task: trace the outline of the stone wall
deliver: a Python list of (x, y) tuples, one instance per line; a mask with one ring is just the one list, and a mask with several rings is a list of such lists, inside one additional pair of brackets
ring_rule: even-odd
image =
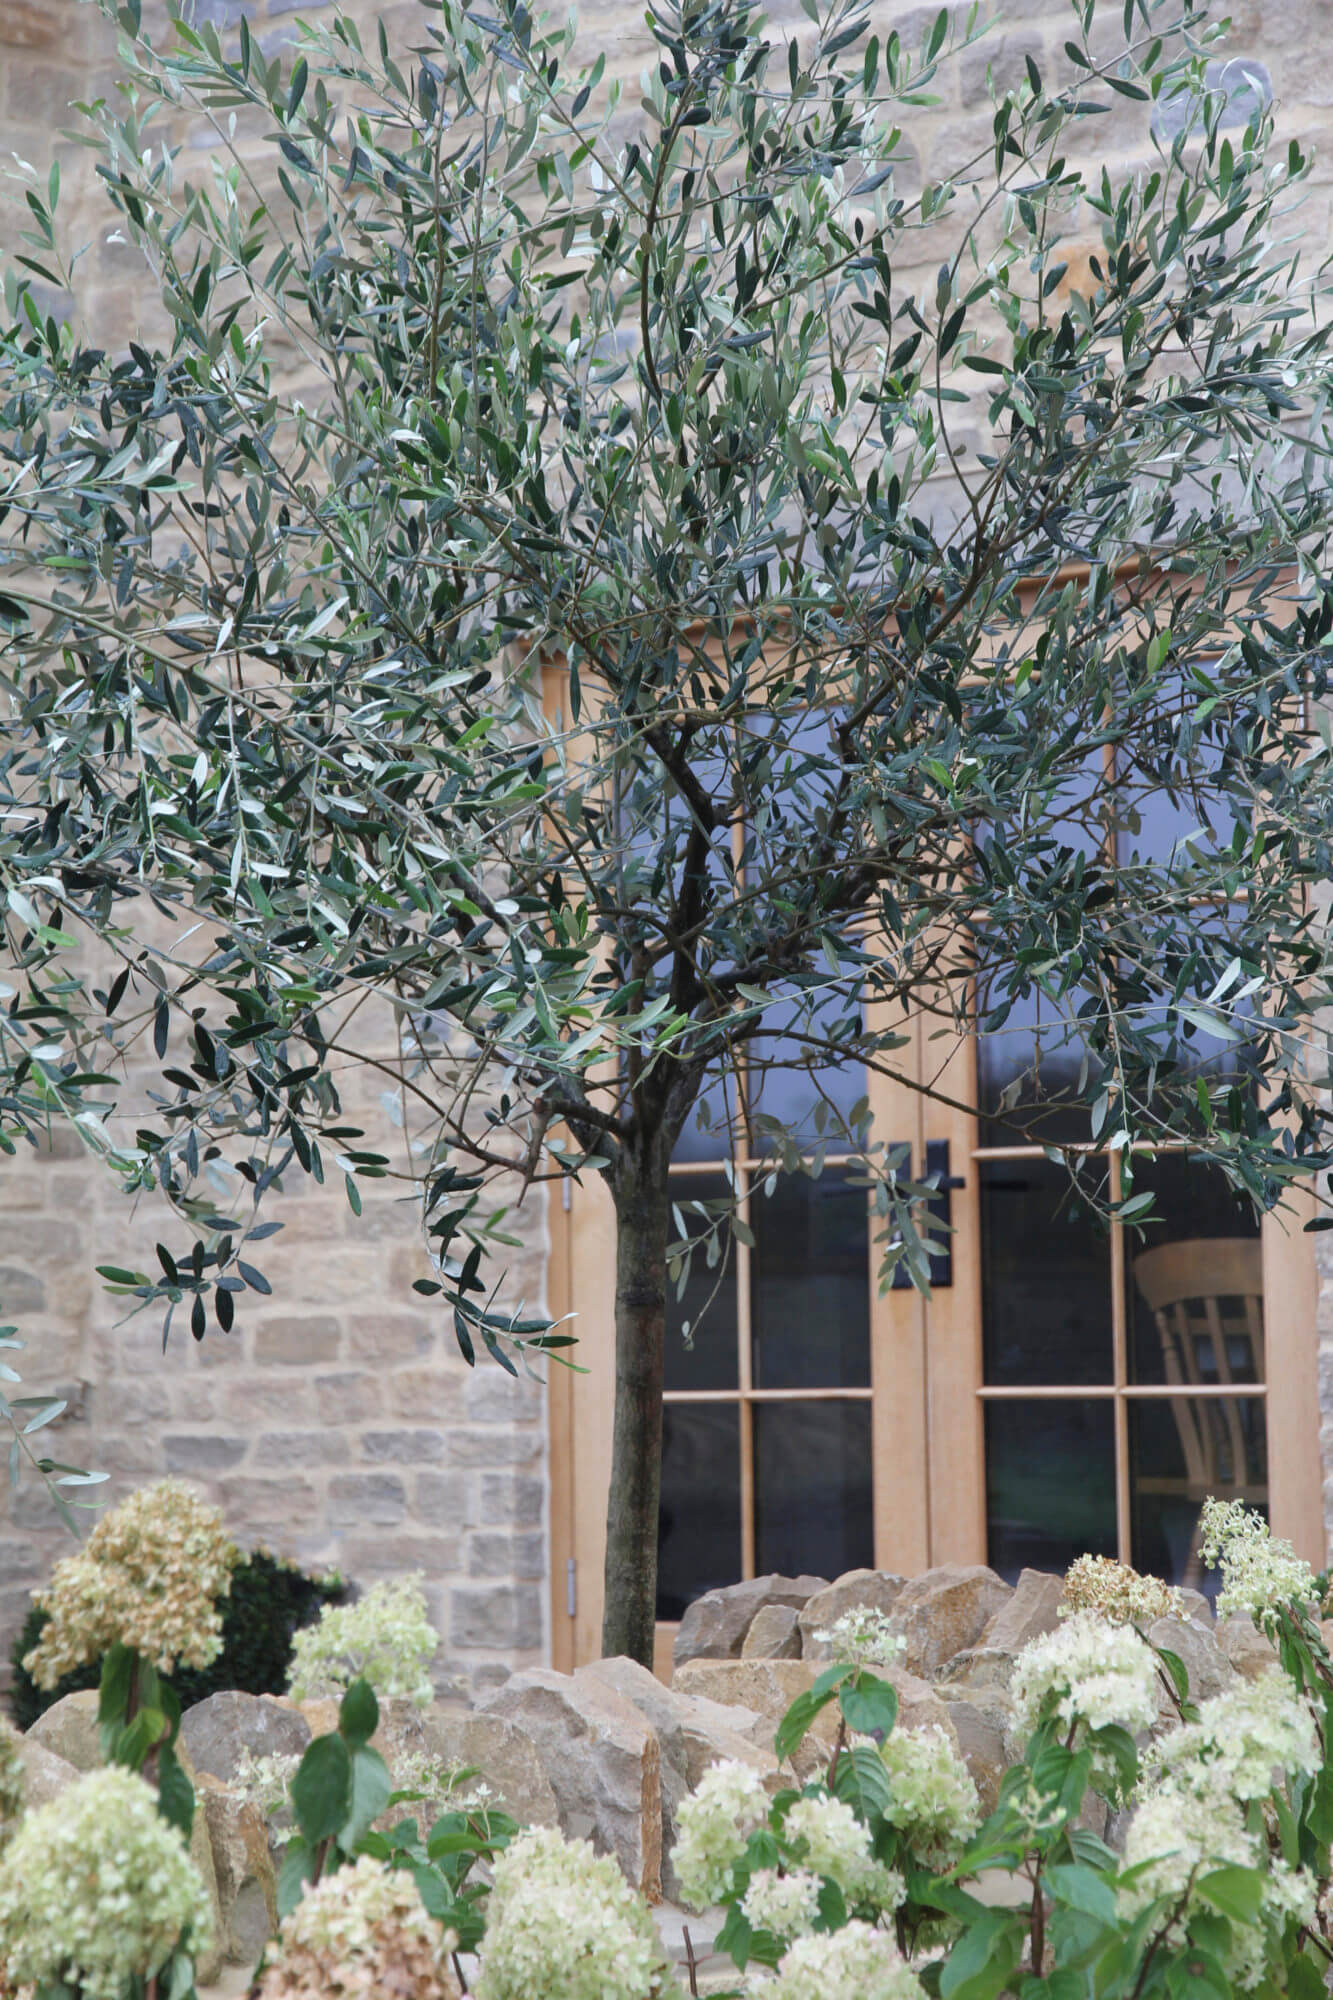
[[(155, 1322), (120, 1323), (93, 1270), (98, 1260), (152, 1258), (152, 1216), (132, 1217), (117, 1190), (62, 1137), (48, 1157), (0, 1162), (0, 1318), (19, 1321), (32, 1343), (27, 1386), (69, 1393), (72, 1415), (51, 1434), (59, 1456), (110, 1470), (116, 1490), (168, 1469), (194, 1474), (222, 1500), (237, 1531), (310, 1560), (335, 1561), (360, 1580), (413, 1565), (424, 1569), (445, 1642), (441, 1683), (481, 1686), (541, 1656), (546, 1648), (545, 1420), (540, 1389), (461, 1364), (446, 1325), (410, 1291), (425, 1266), (415, 1211), (369, 1193), (358, 1223), (338, 1192), (295, 1194), (281, 1208), (287, 1226), (265, 1259), (275, 1295), (240, 1315), (231, 1341), (175, 1339), (164, 1358)], [(113, 35), (87, 0), (0, 0), (0, 147), (44, 169), (61, 157), (69, 235), (92, 246), (82, 269), (82, 303), (100, 339), (112, 344), (142, 329), (149, 307), (133, 250), (111, 242), (107, 211), (91, 199), (86, 157), (59, 133), (71, 101), (108, 91), (114, 78)], [(1322, 248), (1328, 237), (1333, 150), (1333, 21), (1306, 0), (1235, 0), (1229, 51), (1265, 68), (1281, 106), (1281, 130), (1323, 150), (1302, 224), (1306, 242)], [(1065, 69), (1066, 0), (1000, 0), (996, 33), (946, 71), (939, 108), (914, 113), (908, 136), (921, 174), (983, 147), (990, 128), (986, 65), (1002, 77), (1031, 53), (1048, 77)], [(65, 1544), (39, 1487), (0, 1498), (0, 1643), (23, 1614), (30, 1585)], [(581, 13), (585, 46), (605, 50), (610, 71), (634, 80), (653, 50), (640, 6), (628, 0), (588, 0)], [(196, 0), (197, 14), (230, 28), (246, 13), (266, 50), (294, 37), (297, 14), (324, 15), (329, 0)], [(1321, 1236), (1321, 1375), (1326, 1465), (1333, 1467), (1333, 1244)], [(1149, 156), (1147, 109), (1128, 103), (1088, 132), (1088, 144), (1128, 162)], [(511, 1281), (531, 1301), (543, 1291), (544, 1215), (539, 1197), (526, 1206)], [(349, 11), (365, 22), (380, 12), (399, 47), (420, 38), (418, 0), (350, 0)], [(936, 8), (878, 0), (872, 25), (917, 40)], [(940, 242), (921, 236), (919, 269), (904, 261), (895, 273), (905, 288), (924, 281), (941, 257)], [(774, 16), (801, 22), (796, 0), (775, 0)], [(22, 219), (12, 207), (0, 227), (10, 241)], [(1120, 6), (1106, 6), (1108, 31), (1120, 22)], [(1333, 1474), (1325, 1508), (1333, 1523)]]

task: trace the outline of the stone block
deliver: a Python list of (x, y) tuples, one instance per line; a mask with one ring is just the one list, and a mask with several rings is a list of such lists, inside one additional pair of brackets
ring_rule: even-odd
[(167, 1435), (161, 1441), (167, 1472), (198, 1478), (206, 1478), (233, 1469), (242, 1462), (249, 1447), (249, 1439), (208, 1433)]
[(544, 1397), (541, 1385), (521, 1378), (516, 1380), (497, 1367), (471, 1370), (464, 1391), (464, 1409), (467, 1422), (475, 1423), (510, 1423), (535, 1421), (541, 1417)]
[(899, 1594), (891, 1612), (891, 1627), (907, 1640), (904, 1664), (911, 1672), (931, 1679), (959, 1653), (976, 1645), (989, 1622), (1012, 1598), (1014, 1590), (987, 1566), (950, 1563), (935, 1567), (910, 1580)]
[(1011, 1761), (1007, 1734), (1002, 1717), (983, 1709), (965, 1697), (950, 1699), (946, 1697), (945, 1705), (967, 1768), (977, 1789), (982, 1817), (987, 1817), (996, 1808), (1001, 1780)]
[(331, 1526), (343, 1529), (352, 1529), (370, 1526), (393, 1526), (402, 1521), (406, 1512), (406, 1491), (402, 1479), (390, 1474), (358, 1474), (344, 1474), (331, 1480), (329, 1488), (328, 1519)]
[(1058, 1608), (1063, 1597), (1064, 1577), (1025, 1568), (1021, 1572), (1012, 1594), (989, 1621), (979, 1640), (982, 1646), (1015, 1653), (1030, 1640), (1055, 1630), (1059, 1623)]
[(504, 1649), (541, 1647), (543, 1635), (542, 1591), (529, 1583), (475, 1588), (460, 1586), (450, 1592), (450, 1634), (452, 1643), (457, 1647)]
[(197, 1770), (224, 1784), (233, 1782), (244, 1751), (258, 1758), (275, 1755), (302, 1755), (312, 1736), (307, 1722), (291, 1707), (272, 1698), (235, 1691), (221, 1691), (187, 1709), (182, 1718), (180, 1738)]
[(707, 1592), (688, 1606), (674, 1639), (673, 1660), (676, 1668), (693, 1659), (739, 1659), (749, 1627), (757, 1613), (766, 1605), (781, 1604), (798, 1611), (827, 1586), (823, 1579), (807, 1576), (793, 1578), (771, 1574)]
[(469, 1484), (466, 1474), (458, 1471), (423, 1471), (417, 1475), (414, 1484), (414, 1511), (418, 1519), (427, 1525), (461, 1530), (472, 1524), (469, 1506)]
[(547, 1552), (545, 1537), (539, 1533), (510, 1534), (477, 1532), (469, 1538), (468, 1557), (469, 1574), (474, 1577), (512, 1577), (523, 1580), (541, 1581), (546, 1575)]
[(252, 1460), (254, 1469), (307, 1469), (346, 1464), (349, 1456), (347, 1438), (336, 1429), (326, 1428), (306, 1431), (283, 1431), (266, 1433), (257, 1440)]
[(661, 1757), (657, 1734), (634, 1705), (590, 1676), (579, 1679), (541, 1668), (515, 1674), (481, 1703), (481, 1711), (509, 1721), (530, 1739), (545, 1771), (557, 1803), (562, 1831), (568, 1836), (590, 1838), (600, 1851), (615, 1855), (629, 1881), (653, 1903), (661, 1898), (662, 1838)]
[(1234, 1613), (1217, 1621), (1216, 1632), (1217, 1644), (1232, 1666), (1246, 1679), (1257, 1679), (1277, 1663), (1277, 1654), (1270, 1642), (1246, 1613)]
[(18, 1755), (24, 1771), (24, 1797), (27, 1809), (34, 1809), (60, 1796), (80, 1775), (80, 1770), (30, 1733), (18, 1740)]
[(819, 1632), (830, 1628), (847, 1611), (868, 1607), (887, 1613), (891, 1612), (906, 1584), (906, 1578), (895, 1573), (863, 1569), (849, 1572), (811, 1597), (800, 1609), (798, 1620), (803, 1658), (828, 1660), (832, 1646), (816, 1637)]
[(542, 1524), (545, 1507), (545, 1484), (540, 1478), (516, 1473), (501, 1472), (482, 1474), (480, 1498), (480, 1521), (486, 1525), (512, 1525), (518, 1527), (534, 1527)]
[(357, 1316), (350, 1330), (349, 1349), (354, 1358), (383, 1366), (414, 1359), (429, 1352), (434, 1344), (432, 1325), (426, 1318), (407, 1313), (368, 1314)]
[(317, 1377), (313, 1385), (314, 1398), (320, 1420), (327, 1425), (357, 1424), (380, 1413), (383, 1401), (381, 1384), (375, 1375), (365, 1370), (349, 1370)]
[(26, 1740), (37, 1744), (79, 1772), (89, 1772), (100, 1768), (103, 1762), (98, 1731), (98, 1691), (81, 1690), (63, 1696), (40, 1715), (26, 1733)]
[(340, 1351), (341, 1331), (338, 1321), (331, 1314), (293, 1316), (289, 1315), (266, 1317), (258, 1322), (253, 1331), (254, 1357), (257, 1365), (305, 1366), (335, 1359)]
[(799, 1658), (801, 1654), (801, 1636), (796, 1608), (770, 1603), (757, 1612), (745, 1636), (741, 1658)]
[(447, 1459), (451, 1464), (462, 1467), (496, 1468), (502, 1466), (530, 1467), (540, 1459), (544, 1446), (544, 1435), (538, 1426), (508, 1432), (499, 1426), (492, 1429), (455, 1429), (447, 1437)]
[(436, 1463), (443, 1458), (445, 1451), (445, 1434), (432, 1428), (364, 1432), (360, 1440), (362, 1456), (369, 1462), (387, 1462), (407, 1464)]
[(534, 1744), (522, 1728), (496, 1714), (439, 1705), (421, 1713), (421, 1730), (428, 1751), (450, 1764), (476, 1768), (481, 1778), (497, 1792), (501, 1806), (523, 1825), (557, 1826), (560, 1822), (558, 1803)]
[(218, 1495), (233, 1532), (266, 1531), (282, 1536), (290, 1533), (295, 1522), (315, 1520), (319, 1500), (316, 1490), (309, 1480), (277, 1477), (269, 1478), (233, 1475), (221, 1480)]

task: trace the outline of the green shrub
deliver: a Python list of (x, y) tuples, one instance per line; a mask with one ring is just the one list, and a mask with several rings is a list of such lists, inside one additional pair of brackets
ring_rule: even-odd
[[(169, 1679), (184, 1710), (221, 1689), (257, 1693), (285, 1693), (295, 1631), (316, 1621), (325, 1604), (345, 1602), (349, 1591), (341, 1579), (308, 1574), (261, 1548), (248, 1555), (233, 1572), (231, 1590), (223, 1605), (222, 1652), (205, 1670), (181, 1668)], [(64, 1676), (51, 1691), (38, 1688), (21, 1663), (38, 1641), (47, 1617), (34, 1605), (11, 1651), (14, 1678), (8, 1699), (15, 1725), (25, 1731), (46, 1709), (70, 1691), (98, 1687), (102, 1663), (93, 1662)]]

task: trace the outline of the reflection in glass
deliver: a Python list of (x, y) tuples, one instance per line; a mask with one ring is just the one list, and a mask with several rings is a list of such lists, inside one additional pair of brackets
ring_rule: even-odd
[(1202, 1565), (1197, 1548), (1197, 1520), (1204, 1500), (1211, 1496), (1226, 1500), (1240, 1498), (1266, 1515), (1268, 1500), (1267, 1448), (1264, 1401), (1259, 1397), (1196, 1397), (1131, 1399), (1129, 1406), (1129, 1462), (1132, 1514), (1132, 1562), (1137, 1568), (1214, 1595), (1219, 1577)]
[(754, 1383), (761, 1388), (868, 1387), (870, 1383), (870, 1276), (866, 1190), (849, 1185), (846, 1175), (829, 1168), (815, 1181), (804, 1175), (781, 1176), (771, 1196), (753, 1192), (748, 1217), (756, 1240), (751, 1269)]
[[(738, 1387), (738, 1302), (735, 1247), (728, 1229), (723, 1238), (729, 1249), (716, 1266), (710, 1268), (702, 1244), (692, 1255), (683, 1295), (679, 1297), (668, 1273), (664, 1365), (664, 1387), (669, 1391), (727, 1390)], [(692, 1200), (731, 1199), (731, 1187), (724, 1174), (674, 1176), (671, 1185), (672, 1198), (678, 1205)], [(683, 1217), (688, 1235), (695, 1236), (704, 1226), (702, 1219), (686, 1209)], [(683, 1330), (687, 1321), (690, 1329), (688, 1347)]]
[(1107, 1230), (1074, 1189), (1064, 1168), (1042, 1158), (979, 1162), (982, 1241), (982, 1302), (985, 1381), (992, 1385), (1072, 1385), (1110, 1382), (1112, 1376), (1111, 1262)]
[(853, 1569), (873, 1566), (871, 1403), (867, 1401), (824, 1401), (754, 1405), (756, 1573), (810, 1574), (833, 1579)]
[(1025, 1566), (1049, 1572), (1063, 1571), (1080, 1553), (1117, 1554), (1113, 1402), (1106, 1400), (1045, 1399), (1037, 1402), (995, 1401), (985, 1404), (985, 1429), (989, 1563), (1003, 1577), (1012, 1583)]
[[(978, 1036), (978, 1074), (982, 1145), (997, 1145), (1021, 1142), (1078, 1142), (1089, 1140), (1089, 1081), (1099, 1074), (1079, 1027), (1080, 1013), (1092, 1004), (1089, 994), (1077, 988), (1057, 1003), (1035, 988), (1013, 1000), (1003, 1021)], [(1005, 1004), (1004, 988), (993, 975), (981, 974), (977, 1011), (984, 1021)], [(1075, 1092), (1083, 1101), (1077, 1105), (1067, 1101)]]
[(721, 1161), (742, 1148), (743, 1136), (737, 1109), (737, 1092), (733, 1073), (710, 1073), (675, 1144), (673, 1162)]
[(735, 1404), (668, 1404), (663, 1412), (663, 1447), (658, 1549), (657, 1618), (678, 1621), (691, 1601), (705, 1591), (739, 1581), (742, 1572), (741, 1539), (739, 1409)]
[(752, 1038), (748, 1058), (748, 1093), (755, 1153), (772, 1152), (774, 1140), (763, 1131), (762, 1119), (775, 1119), (806, 1147), (822, 1138), (832, 1151), (847, 1151), (852, 1111), (867, 1091), (865, 1066), (855, 1051), (840, 1060), (839, 1047), (856, 1043), (862, 1032), (863, 1018), (860, 998), (821, 989), (786, 997), (765, 1010), (763, 1030)]
[(1249, 1202), (1236, 1196), (1219, 1170), (1200, 1165), (1183, 1154), (1160, 1154), (1135, 1170), (1134, 1192), (1153, 1191), (1157, 1215), (1145, 1221), (1141, 1231), (1126, 1231), (1127, 1295), (1129, 1303), (1129, 1380), (1141, 1383), (1188, 1382), (1251, 1382), (1264, 1380), (1262, 1270), (1259, 1222)]

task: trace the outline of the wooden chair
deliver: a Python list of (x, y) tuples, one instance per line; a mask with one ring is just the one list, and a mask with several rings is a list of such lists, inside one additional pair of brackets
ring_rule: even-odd
[[(1208, 1386), (1265, 1381), (1261, 1244), (1256, 1238), (1195, 1238), (1164, 1244), (1141, 1253), (1132, 1263), (1135, 1286), (1155, 1317), (1167, 1384)], [(1208, 1496), (1266, 1506), (1268, 1491), (1261, 1430), (1257, 1439), (1247, 1435), (1239, 1398), (1202, 1396), (1170, 1398), (1185, 1465), (1184, 1477), (1152, 1476), (1137, 1480), (1139, 1491), (1186, 1498), (1200, 1506)], [(1196, 1521), (1184, 1581), (1197, 1588), (1201, 1572)]]

